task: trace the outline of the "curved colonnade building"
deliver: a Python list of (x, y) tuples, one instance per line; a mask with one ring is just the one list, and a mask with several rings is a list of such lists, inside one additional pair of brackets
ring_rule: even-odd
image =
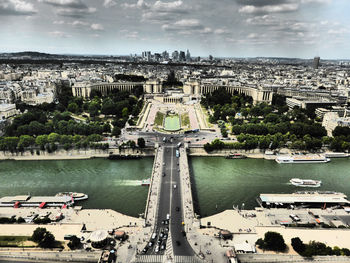
[[(100, 91), (102, 95), (106, 95), (115, 89), (132, 92), (136, 88), (142, 88), (144, 93), (149, 94), (155, 94), (159, 95), (164, 92), (162, 82), (159, 80), (151, 80), (144, 82), (120, 82), (106, 83), (102, 82), (98, 83), (80, 82), (76, 82), (72, 87), (73, 96), (86, 98), (90, 98), (92, 90)], [(261, 87), (222, 85), (205, 82), (202, 83), (198, 81), (187, 81), (183, 87), (183, 94), (192, 97), (198, 97), (212, 92), (220, 88), (224, 88), (231, 94), (235, 93), (244, 94), (253, 98), (254, 103), (262, 102), (271, 103), (272, 99), (273, 91), (271, 88)], [(178, 103), (182, 101), (177, 98), (174, 99), (167, 97), (165, 102), (172, 103)]]

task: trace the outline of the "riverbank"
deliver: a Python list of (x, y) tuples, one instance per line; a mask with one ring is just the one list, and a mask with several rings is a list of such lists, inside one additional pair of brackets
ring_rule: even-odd
[[(140, 230), (144, 223), (142, 218), (131, 217), (110, 209), (89, 209), (77, 210), (73, 208), (66, 209), (56, 208), (47, 208), (43, 209), (37, 208), (21, 208), (17, 209), (13, 208), (8, 208), (0, 207), (0, 214), (3, 216), (9, 217), (13, 216), (25, 218), (29, 215), (37, 214), (38, 216), (47, 214), (52, 215), (62, 214), (63, 218), (60, 222), (45, 225), (29, 224), (0, 224), (0, 236), (31, 236), (34, 230), (38, 227), (44, 227), (49, 231), (54, 234), (55, 238), (60, 241), (64, 241), (64, 235), (70, 235), (83, 236), (88, 237), (91, 232), (102, 229), (106, 230), (115, 229), (126, 229), (130, 228), (129, 234), (136, 233), (135, 229)], [(85, 230), (82, 232), (83, 226)], [(84, 234), (86, 231), (87, 235)]]
[[(0, 160), (26, 160), (30, 161), (41, 160), (83, 160), (95, 158), (106, 158), (111, 154), (115, 155), (130, 156), (153, 157), (155, 154), (155, 149), (152, 147), (148, 147), (143, 149), (135, 148), (136, 149), (129, 148), (118, 150), (120, 149), (94, 150), (58, 150), (53, 153), (49, 153), (45, 151), (34, 152), (32, 151), (25, 151), (20, 153), (0, 152)], [(187, 152), (190, 157), (224, 157), (230, 154), (235, 153), (243, 154), (252, 159), (262, 159), (273, 160), (278, 156), (274, 154), (265, 154), (265, 150), (256, 149), (250, 150), (235, 150), (229, 149), (215, 150), (211, 152), (206, 152), (202, 146), (198, 145), (194, 146), (189, 146)], [(279, 155), (288, 155), (293, 153), (293, 151), (287, 148), (279, 149)]]
[(68, 150), (70, 151), (63, 150), (58, 150), (53, 153), (49, 153), (45, 151), (33, 152), (29, 151), (25, 151), (20, 153), (0, 152), (0, 160), (26, 160), (30, 161), (43, 160), (83, 160), (95, 158), (107, 158), (111, 154), (115, 155), (132, 156), (138, 156), (147, 157), (154, 156), (154, 148), (146, 148), (141, 150), (139, 149), (120, 149), (97, 150)]

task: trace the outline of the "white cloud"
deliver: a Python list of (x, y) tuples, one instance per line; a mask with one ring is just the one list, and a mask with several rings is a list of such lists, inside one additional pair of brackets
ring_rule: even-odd
[(77, 20), (76, 20), (71, 23), (70, 24), (74, 26), (89, 26), (89, 23), (83, 21)]
[(325, 4), (329, 4), (333, 1), (331, 0), (301, 0), (301, 3), (306, 4), (310, 3)]
[(225, 29), (219, 28), (214, 30), (214, 34), (221, 35), (222, 34), (226, 34), (229, 32)]
[(79, 18), (89, 14), (95, 13), (97, 11), (96, 8), (90, 7), (82, 9), (70, 8), (61, 8), (57, 10), (57, 14), (63, 16)]
[(152, 7), (152, 8), (154, 11), (163, 12), (175, 12), (184, 10), (183, 3), (181, 0), (176, 1), (172, 2), (164, 2), (157, 0), (159, 1), (156, 1)]
[(174, 23), (175, 26), (184, 27), (192, 27), (190, 28), (197, 27), (195, 28), (200, 27), (201, 27), (201, 25), (198, 19), (183, 19), (181, 20), (180, 20)]
[(65, 24), (65, 21), (61, 20), (57, 20), (52, 23), (56, 25), (61, 25)]
[(118, 4), (116, 2), (115, 0), (104, 0), (103, 6), (107, 8), (112, 7)]
[(66, 38), (71, 37), (70, 35), (65, 33), (61, 31), (52, 31), (54, 32), (49, 32), (49, 35), (53, 36), (51, 37), (62, 38)]
[(139, 0), (134, 4), (128, 4), (126, 3), (122, 4), (123, 7), (128, 8), (147, 8), (149, 7), (148, 4), (145, 3), (144, 0)]
[(327, 33), (329, 34), (336, 35), (341, 35), (349, 33), (349, 30), (345, 28), (338, 28), (336, 29), (329, 29)]
[(285, 3), (287, 4), (274, 5), (256, 6), (250, 5), (246, 5), (240, 8), (239, 11), (240, 13), (253, 14), (266, 13), (270, 13), (289, 12), (298, 10), (299, 6), (299, 4), (297, 3)]
[(100, 24), (91, 24), (91, 29), (97, 31), (103, 31), (104, 29), (104, 27)]
[(39, 2), (43, 2), (54, 6), (59, 6), (63, 7), (76, 8), (80, 9), (87, 8), (86, 4), (81, 0), (39, 0)]
[(38, 11), (34, 8), (33, 4), (23, 0), (0, 0), (0, 15), (32, 15), (36, 13)]

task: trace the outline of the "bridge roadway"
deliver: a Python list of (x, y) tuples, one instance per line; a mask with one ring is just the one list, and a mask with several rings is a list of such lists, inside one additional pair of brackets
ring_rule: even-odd
[[(185, 212), (184, 201), (182, 194), (186, 192), (188, 196), (188, 189), (183, 190), (180, 175), (180, 166), (182, 175), (184, 167), (188, 168), (187, 163), (185, 166), (180, 162), (180, 158), (176, 156), (177, 144), (181, 141), (181, 137), (167, 135), (163, 137), (158, 150), (158, 154), (162, 154), (162, 158), (156, 155), (155, 165), (159, 165), (158, 161), (162, 160), (161, 167), (161, 172), (158, 170), (157, 174), (153, 174), (152, 188), (150, 190), (153, 194), (158, 193), (158, 196), (156, 213), (149, 210), (145, 221), (154, 223), (152, 234), (156, 233), (157, 236), (153, 241), (151, 237), (149, 241), (155, 242), (150, 248), (147, 244), (148, 249), (145, 255), (164, 255), (164, 258), (171, 259), (178, 256), (191, 257), (195, 255), (186, 237), (186, 225), (184, 225), (185, 220), (184, 216)], [(159, 240), (159, 247), (163, 244), (166, 246), (165, 250), (156, 251), (157, 242)], [(168, 239), (160, 238), (160, 232), (166, 234), (169, 230)], [(180, 151), (182, 155), (186, 153), (182, 145)], [(162, 142), (164, 137), (166, 137), (166, 142)], [(156, 217), (154, 221), (152, 215)], [(151, 194), (148, 198), (152, 198)], [(160, 178), (158, 173), (161, 173)], [(154, 169), (153, 173), (157, 171)], [(153, 207), (155, 205), (153, 200)], [(187, 219), (189, 217), (187, 212)], [(185, 160), (187, 161), (187, 156)], [(187, 169), (187, 174), (189, 174)]]

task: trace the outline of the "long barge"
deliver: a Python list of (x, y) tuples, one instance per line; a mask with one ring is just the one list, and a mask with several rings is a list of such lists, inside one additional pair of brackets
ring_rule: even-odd
[(300, 163), (298, 164), (305, 163), (325, 163), (330, 162), (330, 159), (325, 157), (324, 155), (290, 155), (286, 156), (279, 156), (275, 159), (277, 163), (282, 164), (295, 164)]
[(260, 206), (268, 208), (285, 208), (293, 206), (296, 207), (319, 208), (333, 207), (340, 206), (349, 206), (350, 202), (345, 194), (337, 192), (323, 191), (304, 191), (302, 192), (297, 192), (290, 194), (260, 194), (260, 196), (256, 199)]
[(48, 207), (67, 207), (72, 206), (74, 205), (74, 201), (73, 197), (68, 195), (56, 196), (40, 196), (22, 195), (18, 195), (16, 196), (8, 196), (0, 198), (0, 207), (12, 207), (16, 208), (23, 207), (37, 207), (41, 208)]

